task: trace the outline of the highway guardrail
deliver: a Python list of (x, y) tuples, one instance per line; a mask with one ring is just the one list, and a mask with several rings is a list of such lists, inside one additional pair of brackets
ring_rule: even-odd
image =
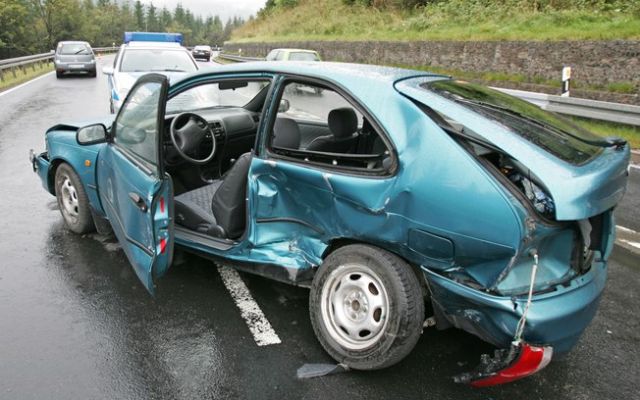
[[(5, 80), (5, 75), (7, 72), (12, 74), (15, 79), (18, 72), (26, 73), (26, 68), (31, 67), (35, 72), (36, 66), (44, 63), (48, 64), (53, 61), (55, 54), (54, 50), (50, 52), (14, 58), (0, 60), (0, 81)], [(98, 55), (100, 54), (116, 52), (119, 47), (99, 47), (97, 48), (93, 48), (94, 53)]]
[(245, 56), (234, 55), (221, 53), (217, 56), (220, 58), (232, 61), (240, 62), (261, 61), (265, 61), (265, 57), (243, 57)]

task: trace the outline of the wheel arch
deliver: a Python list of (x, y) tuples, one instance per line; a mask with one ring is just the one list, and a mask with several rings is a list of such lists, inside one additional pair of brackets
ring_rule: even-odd
[(55, 158), (50, 161), (50, 165), (47, 176), (47, 186), (48, 190), (51, 194), (55, 196), (55, 177), (57, 170), (61, 164), (66, 163), (77, 173), (75, 169), (71, 163), (67, 160), (63, 158)]
[(387, 252), (399, 258), (409, 265), (416, 276), (419, 282), (423, 292), (423, 297), (427, 297), (429, 294), (426, 278), (422, 272), (420, 265), (419, 265), (405, 257), (400, 253), (380, 244), (372, 243), (361, 240), (350, 238), (341, 237), (339, 238), (331, 239), (328, 244), (321, 257), (323, 261), (332, 253), (341, 248), (350, 245), (362, 245), (374, 247)]

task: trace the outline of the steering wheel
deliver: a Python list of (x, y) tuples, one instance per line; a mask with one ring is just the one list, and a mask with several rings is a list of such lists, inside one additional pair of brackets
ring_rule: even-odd
[[(190, 112), (185, 112), (176, 116), (172, 121), (170, 127), (170, 138), (175, 148), (181, 157), (192, 163), (201, 165), (210, 162), (214, 157), (216, 150), (216, 141), (213, 132), (209, 126), (208, 122), (201, 116)], [(211, 152), (203, 159), (196, 159), (188, 154), (198, 149), (207, 137), (212, 139)]]

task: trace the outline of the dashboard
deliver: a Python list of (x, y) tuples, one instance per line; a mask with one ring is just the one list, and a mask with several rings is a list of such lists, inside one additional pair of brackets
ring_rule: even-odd
[[(215, 160), (221, 161), (221, 158), (236, 158), (253, 148), (260, 118), (260, 113), (247, 110), (240, 107), (230, 107), (226, 108), (213, 108), (192, 111), (206, 120), (215, 138), (217, 147)], [(165, 116), (165, 134), (164, 138), (165, 154), (165, 161), (170, 165), (176, 165), (186, 162), (175, 149), (171, 141), (169, 129), (172, 121), (178, 114), (173, 114)], [(209, 135), (202, 144), (203, 155), (210, 151), (210, 144), (212, 139)]]

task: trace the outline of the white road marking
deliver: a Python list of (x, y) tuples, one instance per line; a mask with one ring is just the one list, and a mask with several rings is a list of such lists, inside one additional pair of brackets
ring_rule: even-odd
[(52, 71), (32, 79), (19, 85), (9, 89), (2, 92), (0, 92), (0, 97), (10, 93), (19, 89), (27, 85), (45, 77), (54, 73), (56, 71)]
[(637, 233), (637, 232), (631, 229), (618, 225), (615, 227), (619, 229), (622, 231), (630, 233)]
[(255, 341), (258, 346), (263, 346), (282, 343), (280, 339), (265, 316), (260, 308), (251, 295), (247, 287), (239, 275), (237, 271), (229, 267), (220, 266), (218, 269), (221, 276), (226, 287), (240, 310), (241, 314), (253, 336)]
[(640, 249), (640, 243), (627, 240), (623, 239), (619, 239), (620, 242), (625, 243), (636, 248)]

